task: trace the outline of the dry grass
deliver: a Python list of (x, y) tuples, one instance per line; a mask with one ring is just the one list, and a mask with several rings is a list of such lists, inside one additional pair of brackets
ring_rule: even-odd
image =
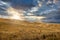
[(5, 19), (0, 19), (0, 40), (60, 40), (60, 24), (55, 24), (41, 23), (35, 23), (37, 22), (32, 23), (24, 21), (11, 20)]

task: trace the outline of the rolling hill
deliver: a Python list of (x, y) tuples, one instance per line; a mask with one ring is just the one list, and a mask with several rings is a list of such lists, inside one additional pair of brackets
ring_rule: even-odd
[(1, 19), (0, 17), (0, 40), (60, 40), (60, 24), (55, 24), (45, 23), (41, 23), (33, 22), (33, 23), (25, 21), (13, 20), (5, 19)]

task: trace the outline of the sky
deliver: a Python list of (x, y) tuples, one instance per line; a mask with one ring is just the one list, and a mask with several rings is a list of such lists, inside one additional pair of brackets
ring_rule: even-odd
[[(54, 17), (56, 17), (56, 15), (54, 17), (52, 16), (52, 17), (49, 16), (48, 15), (52, 15), (53, 13), (57, 13), (57, 11), (60, 11), (58, 10), (60, 8), (60, 5), (59, 5), (60, 1), (56, 1), (55, 3), (53, 0), (52, 1), (49, 1), (49, 0), (0, 0), (0, 18), (7, 18), (7, 19), (17, 19), (17, 20), (25, 20), (25, 19), (29, 21), (37, 21), (42, 19), (45, 19), (46, 18), (48, 20), (48, 19), (50, 20), (49, 18), (51, 18), (52, 20), (56, 20)], [(23, 13), (20, 13), (21, 9), (19, 10), (19, 9), (17, 9), (17, 6), (19, 8), (23, 6), (26, 10), (24, 10)], [(28, 9), (26, 9), (25, 7), (28, 7)], [(29, 8), (31, 6), (31, 8)], [(52, 13), (52, 14), (49, 14)], [(53, 2), (52, 2), (53, 1)], [(59, 14), (59, 13), (58, 13)], [(47, 14), (48, 14), (48, 15)]]

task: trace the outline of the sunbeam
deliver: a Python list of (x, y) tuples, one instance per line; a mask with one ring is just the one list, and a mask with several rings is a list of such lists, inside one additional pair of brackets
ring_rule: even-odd
[(10, 16), (10, 19), (22, 20), (23, 20), (23, 13), (18, 11), (18, 10), (15, 9), (11, 7), (7, 9), (8, 14), (11, 14), (13, 16)]

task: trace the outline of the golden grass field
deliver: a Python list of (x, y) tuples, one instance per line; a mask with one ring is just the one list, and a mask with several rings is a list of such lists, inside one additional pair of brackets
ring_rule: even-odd
[(37, 23), (35, 22), (33, 23), (25, 21), (14, 20), (2, 19), (0, 17), (0, 40), (60, 40), (60, 24), (56, 24), (46, 23)]

